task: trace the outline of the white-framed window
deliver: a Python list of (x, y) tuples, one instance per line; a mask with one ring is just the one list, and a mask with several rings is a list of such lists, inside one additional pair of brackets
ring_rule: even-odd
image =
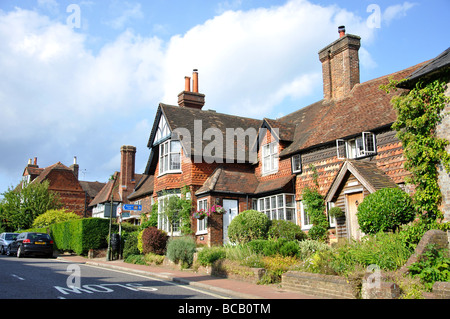
[[(205, 234), (207, 233), (207, 223), (208, 217), (203, 218), (205, 219), (199, 220), (198, 218), (197, 223), (197, 230), (196, 235)], [(202, 210), (200, 209), (208, 210), (208, 206), (207, 199), (201, 199), (197, 201), (197, 210)]]
[(376, 154), (376, 137), (374, 133), (370, 132), (363, 132), (361, 135), (353, 139), (348, 140), (338, 139), (336, 141), (337, 151), (337, 155), (338, 159), (342, 159), (346, 158), (353, 159)]
[[(329, 215), (331, 214), (327, 214), (330, 227), (336, 227), (336, 218), (331, 216)], [(329, 212), (331, 208), (335, 206), (335, 203), (333, 202), (327, 202), (327, 212)]]
[(286, 220), (291, 222), (296, 223), (295, 197), (293, 194), (280, 194), (261, 198), (258, 199), (258, 211), (262, 212), (266, 214), (270, 220)]
[(295, 173), (300, 173), (302, 172), (301, 159), (301, 158), (300, 154), (297, 154), (293, 155), (291, 160), (292, 172)]
[(156, 133), (154, 141), (157, 142), (161, 140), (170, 135), (170, 130), (164, 115), (161, 115), (160, 120)]
[(273, 143), (269, 143), (262, 146), (262, 173), (265, 174), (269, 174), (276, 173), (278, 170), (278, 143), (276, 142), (271, 142)]
[(306, 206), (301, 200), (299, 203), (300, 208), (301, 220), (301, 226), (303, 230), (309, 230), (313, 225), (310, 220), (310, 218), (308, 215)]
[(170, 197), (175, 196), (181, 196), (181, 194), (168, 194), (170, 195), (166, 195), (158, 197), (158, 229), (164, 230), (169, 236), (172, 234), (172, 230), (174, 236), (180, 236), (181, 234), (180, 223), (180, 219), (178, 218), (174, 218), (172, 222), (172, 228), (174, 229), (171, 229), (168, 218), (167, 217), (164, 213), (164, 210), (167, 204)]
[(181, 145), (180, 141), (175, 141), (169, 140), (159, 145), (159, 173), (160, 175), (168, 173), (173, 173), (173, 172), (177, 173), (181, 172)]

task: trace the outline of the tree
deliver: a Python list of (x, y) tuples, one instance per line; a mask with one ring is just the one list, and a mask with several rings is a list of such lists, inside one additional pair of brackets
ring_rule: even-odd
[(82, 217), (72, 212), (70, 212), (65, 209), (52, 209), (36, 217), (36, 218), (32, 224), (33, 228), (38, 228), (47, 227), (53, 224), (81, 218)]
[(416, 214), (413, 206), (411, 197), (405, 192), (399, 188), (384, 188), (368, 195), (357, 208), (358, 212), (357, 215), (358, 221), (361, 231), (367, 234), (375, 234), (381, 231), (394, 231), (398, 229), (400, 225), (407, 224), (413, 220)]
[(0, 217), (5, 228), (12, 231), (20, 229), (26, 229), (31, 227), (35, 218), (49, 210), (54, 209), (58, 209), (62, 207), (58, 194), (48, 189), (49, 185), (49, 181), (44, 181), (41, 183), (31, 183), (24, 187), (20, 191), (9, 188), (8, 191), (3, 193), (2, 208)]

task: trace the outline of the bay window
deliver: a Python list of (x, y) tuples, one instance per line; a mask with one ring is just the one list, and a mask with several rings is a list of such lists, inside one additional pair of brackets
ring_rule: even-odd
[(293, 194), (280, 194), (261, 198), (258, 199), (258, 211), (265, 213), (270, 220), (286, 220), (295, 223), (296, 219), (295, 210), (295, 198)]
[(181, 172), (181, 145), (180, 141), (175, 141), (169, 140), (159, 145), (159, 174), (171, 173), (174, 172), (178, 173)]

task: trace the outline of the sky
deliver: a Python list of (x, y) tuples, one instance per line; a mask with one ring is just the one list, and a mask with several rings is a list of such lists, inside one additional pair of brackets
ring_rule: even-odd
[(189, 1), (169, 0), (123, 1), (73, 0), (67, 1), (45, 0), (0, 0), (0, 194), (18, 184), (29, 159), (37, 157), (38, 166), (45, 167), (60, 162), (70, 167), (75, 155), (80, 168), (80, 180), (106, 182), (112, 174), (120, 169), (120, 148), (123, 144), (136, 146), (136, 173), (143, 173), (150, 153), (147, 144), (159, 103), (177, 105), (177, 94), (184, 90), (184, 76), (191, 76), (193, 68), (199, 71), (199, 91), (206, 96), (204, 109), (212, 109), (218, 112), (261, 119), (282, 117), (323, 98), (321, 65), (317, 55), (320, 50), (338, 38), (337, 26), (345, 25), (347, 33), (361, 36), (360, 61), (360, 82), (366, 81), (398, 71), (433, 58), (449, 47), (448, 17), (450, 6), (449, 0), (361, 0), (357, 1), (319, 0), (193, 0)]

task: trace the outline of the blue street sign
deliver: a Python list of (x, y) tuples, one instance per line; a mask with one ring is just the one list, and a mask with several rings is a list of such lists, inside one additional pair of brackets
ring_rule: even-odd
[(142, 205), (125, 204), (123, 206), (123, 210), (130, 211), (141, 211), (142, 209)]

